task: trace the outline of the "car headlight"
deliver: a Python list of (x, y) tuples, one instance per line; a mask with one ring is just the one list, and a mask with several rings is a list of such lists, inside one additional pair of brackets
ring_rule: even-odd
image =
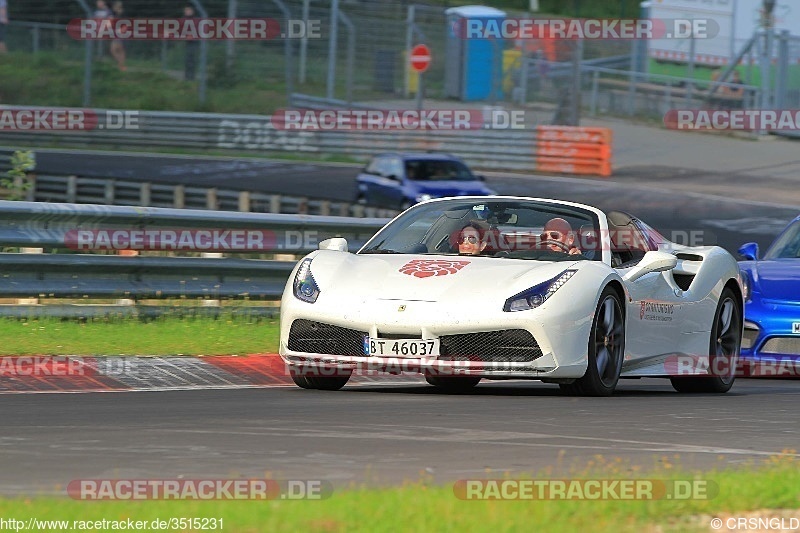
[(426, 201), (432, 199), (432, 196), (429, 194), (420, 194), (416, 196), (416, 200), (417, 202), (421, 202)]
[(744, 301), (746, 302), (750, 301), (751, 291), (751, 283), (749, 275), (746, 271), (740, 271), (742, 282), (742, 288)]
[(566, 270), (554, 278), (519, 293), (506, 300), (503, 310), (506, 312), (511, 312), (527, 310), (535, 308), (539, 306), (549, 298), (575, 274), (578, 270)]
[(293, 291), (295, 296), (299, 299), (310, 303), (314, 303), (320, 294), (320, 290), (311, 272), (311, 266), (312, 258), (307, 258), (302, 260), (301, 264), (296, 273), (293, 283)]

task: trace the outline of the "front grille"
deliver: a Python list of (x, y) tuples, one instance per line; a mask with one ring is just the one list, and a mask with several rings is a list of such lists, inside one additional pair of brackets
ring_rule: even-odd
[(763, 353), (776, 354), (791, 354), (800, 355), (800, 337), (773, 337), (766, 341), (763, 347), (760, 351)]
[(347, 356), (364, 356), (364, 337), (368, 333), (342, 327), (303, 319), (298, 319), (292, 323), (289, 334), (288, 349), (292, 351)]
[(501, 362), (531, 362), (543, 355), (541, 350), (534, 337), (526, 330), (518, 329), (506, 330), (443, 336), (440, 338), (441, 352), (440, 359), (462, 361)]

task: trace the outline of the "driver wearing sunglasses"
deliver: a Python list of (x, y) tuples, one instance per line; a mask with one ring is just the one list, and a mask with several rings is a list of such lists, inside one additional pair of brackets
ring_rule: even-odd
[(572, 254), (580, 254), (582, 253), (575, 243), (575, 235), (569, 223), (563, 218), (556, 217), (549, 220), (545, 225), (542, 233), (540, 236), (540, 243), (550, 251)]
[(458, 235), (458, 251), (460, 255), (480, 255), (482, 251), (486, 248), (487, 244), (484, 238), (486, 228), (476, 221), (472, 221), (461, 229)]

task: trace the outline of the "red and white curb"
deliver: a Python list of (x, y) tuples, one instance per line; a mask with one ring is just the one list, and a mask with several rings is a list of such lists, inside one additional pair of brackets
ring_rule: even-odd
[[(244, 356), (113, 356), (91, 357), (67, 356), (0, 356), (0, 394), (27, 393), (61, 393), (227, 389), (294, 386), (284, 362), (275, 354), (256, 354)], [(393, 383), (416, 384), (425, 382), (420, 376), (391, 376), (387, 374), (385, 378), (353, 375), (349, 384), (364, 385)]]

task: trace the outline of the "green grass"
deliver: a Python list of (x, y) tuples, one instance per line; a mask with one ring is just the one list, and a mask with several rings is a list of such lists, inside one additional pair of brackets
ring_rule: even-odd
[(202, 317), (195, 318), (163, 317), (150, 321), (131, 319), (90, 320), (85, 322), (70, 320), (46, 319), (26, 320), (8, 319), (0, 320), (0, 338), (4, 339), (1, 354), (6, 355), (230, 355), (239, 355), (255, 353), (277, 353), (279, 332), (277, 320), (227, 316), (223, 315), (217, 319)]
[[(0, 516), (24, 520), (28, 518), (72, 520), (127, 519), (140, 520), (167, 519), (173, 517), (211, 517), (224, 519), (224, 530), (242, 532), (273, 531), (452, 531), (623, 532), (654, 531), (658, 525), (661, 531), (709, 531), (710, 518), (736, 516), (746, 511), (770, 509), (800, 509), (800, 470), (794, 457), (784, 455), (773, 457), (761, 464), (734, 470), (717, 469), (704, 472), (678, 471), (663, 457), (659, 469), (644, 472), (596, 457), (591, 468), (574, 474), (568, 478), (655, 479), (702, 479), (718, 484), (719, 494), (711, 499), (670, 500), (534, 501), (465, 501), (455, 497), (452, 484), (436, 486), (425, 478), (393, 488), (373, 488), (359, 487), (336, 491), (327, 499), (312, 501), (206, 501), (88, 502), (52, 497), (32, 497), (0, 499)], [(543, 472), (538, 479), (566, 479)], [(504, 476), (488, 473), (485, 477), (498, 479)], [(787, 513), (796, 517), (800, 511)]]
[[(226, 68), (221, 47), (210, 47), (207, 75), (206, 102), (200, 103), (197, 81), (183, 81), (182, 49), (173, 49), (169, 55), (177, 60), (168, 62), (166, 71), (158, 59), (133, 57), (127, 61), (128, 70), (122, 73), (108, 58), (93, 61), (89, 107), (95, 108), (259, 114), (265, 116), (288, 106), (283, 53), (281, 48), (256, 46), (252, 43), (241, 44), (236, 65), (231, 69)], [(83, 105), (84, 64), (65, 53), (42, 51), (36, 54), (13, 51), (0, 58), (0, 100), (3, 104), (78, 107)], [(323, 57), (311, 54), (308, 66), (309, 80), (303, 85), (295, 81), (294, 91), (316, 95), (325, 95), (326, 82), (325, 75), (327, 64)], [(366, 68), (354, 68), (354, 97), (362, 100), (386, 95), (372, 90), (372, 71)], [(345, 99), (345, 72), (343, 62), (339, 67), (335, 97)]]
[[(648, 69), (649, 73), (679, 77), (688, 78), (688, 68), (686, 64), (681, 64), (665, 62), (660, 62), (650, 59)], [(744, 65), (736, 67), (744, 84), (747, 83), (748, 75), (752, 77), (749, 84), (757, 87), (761, 86), (760, 68), (756, 65), (751, 67)], [(694, 79), (706, 81), (711, 81), (714, 72), (719, 71), (719, 67), (711, 67), (696, 65), (694, 72)], [(794, 65), (790, 65), (788, 72), (788, 87), (795, 88), (800, 86), (800, 68)], [(774, 87), (775, 79), (775, 70), (774, 67), (771, 74), (773, 77), (771, 83)]]
[[(121, 72), (109, 61), (96, 61), (93, 65), (91, 92), (91, 107), (99, 108), (181, 111), (207, 111), (211, 112), (269, 114), (278, 108), (286, 106), (286, 96), (283, 78), (270, 76), (267, 80), (246, 79), (238, 80), (234, 86), (220, 86), (225, 75), (209, 68), (209, 83), (206, 102), (202, 105), (198, 99), (198, 87), (196, 82), (186, 82), (160, 70), (158, 63), (130, 61), (128, 72)], [(0, 100), (7, 104), (81, 107), (83, 93), (83, 63), (75, 61), (65, 61), (53, 52), (41, 52), (35, 55), (19, 52), (4, 55), (0, 61), (0, 79), (4, 80), (0, 90)]]

